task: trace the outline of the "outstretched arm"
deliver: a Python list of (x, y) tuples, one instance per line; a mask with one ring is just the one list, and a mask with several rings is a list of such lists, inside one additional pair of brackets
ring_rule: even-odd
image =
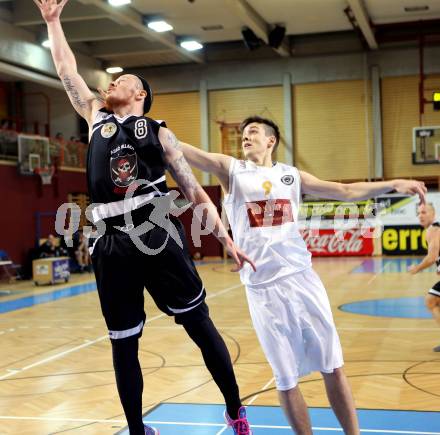
[(160, 128), (159, 133), (159, 138), (165, 152), (165, 156), (169, 170), (174, 179), (182, 190), (186, 198), (192, 203), (193, 209), (198, 205), (203, 204), (207, 213), (203, 217), (202, 225), (206, 225), (207, 220), (214, 223), (213, 233), (223, 245), (234, 260), (239, 270), (247, 261), (255, 269), (253, 262), (238, 248), (234, 244), (227, 232), (219, 216), (216, 208), (209, 197), (197, 181), (181, 150), (180, 142), (172, 132), (172, 131), (166, 128)]
[(400, 193), (409, 194), (416, 194), (420, 196), (420, 201), (424, 203), (427, 190), (423, 182), (412, 180), (395, 180), (376, 182), (339, 183), (321, 180), (314, 176), (304, 171), (300, 171), (302, 190), (303, 193), (315, 195), (324, 198), (348, 201), (365, 200), (390, 191), (395, 190)]
[(187, 162), (192, 166), (203, 171), (214, 174), (218, 178), (223, 189), (227, 194), (229, 190), (229, 169), (232, 158), (226, 155), (217, 153), (210, 153), (186, 143), (180, 141), (180, 148)]
[(68, 44), (63, 31), (60, 20), (60, 15), (64, 7), (68, 0), (61, 0), (60, 4), (57, 0), (33, 0), (38, 7), (47, 25), (50, 47), (57, 73), (61, 80), (71, 102), (76, 111), (90, 124), (92, 123), (94, 114), (104, 105), (102, 100), (97, 98), (90, 90), (84, 80), (78, 73), (76, 60), (73, 53)]
[(411, 274), (415, 274), (429, 267), (435, 263), (439, 255), (440, 243), (440, 230), (437, 228), (432, 228), (432, 227), (427, 230), (426, 236), (426, 240), (428, 245), (428, 250), (427, 254), (419, 264), (411, 266), (407, 271)]

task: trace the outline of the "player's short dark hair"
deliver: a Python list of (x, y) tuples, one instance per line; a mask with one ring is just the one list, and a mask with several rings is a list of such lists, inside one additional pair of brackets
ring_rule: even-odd
[(147, 81), (147, 80), (142, 77), (142, 76), (134, 74), (140, 81), (144, 90), (148, 93), (144, 101), (144, 105), (143, 110), (144, 108), (144, 114), (148, 113), (150, 111), (153, 101), (153, 93), (151, 87)]
[(280, 131), (278, 126), (272, 120), (258, 116), (252, 116), (247, 118), (241, 123), (240, 128), (240, 132), (243, 133), (244, 129), (250, 124), (254, 123), (263, 124), (266, 132), (266, 136), (273, 136), (277, 139), (273, 148), (273, 153), (277, 149), (280, 139)]

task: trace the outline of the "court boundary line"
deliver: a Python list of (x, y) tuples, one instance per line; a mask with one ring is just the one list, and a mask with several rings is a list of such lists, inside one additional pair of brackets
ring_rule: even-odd
[[(118, 420), (70, 418), (50, 417), (4, 416), (0, 416), (0, 420), (16, 420), (51, 421), (93, 423), (124, 423), (126, 420)], [(225, 425), (222, 423), (186, 422), (172, 421), (148, 420), (142, 420), (148, 424), (157, 424), (166, 425), (185, 426), (208, 427), (221, 427)], [(360, 432), (371, 433), (389, 433), (405, 435), (440, 435), (440, 432), (422, 431), (392, 430), (394, 429), (360, 429)], [(252, 424), (251, 427), (261, 429), (272, 429), (291, 430), (291, 426), (269, 425), (256, 425)], [(337, 432), (343, 432), (342, 428), (312, 426), (312, 430), (330, 431)]]

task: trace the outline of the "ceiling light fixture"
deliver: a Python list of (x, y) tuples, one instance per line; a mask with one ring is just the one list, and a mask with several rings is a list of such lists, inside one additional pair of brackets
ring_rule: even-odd
[(147, 23), (148, 28), (160, 33), (169, 31), (173, 30), (173, 26), (170, 25), (170, 24), (163, 20), (154, 20), (156, 21), (151, 21)]
[(106, 72), (110, 74), (114, 74), (123, 72), (123, 68), (121, 67), (115, 66), (117, 67), (108, 67), (106, 70)]
[(108, 0), (108, 2), (111, 6), (118, 7), (132, 3), (131, 2), (131, 0)]
[(203, 48), (203, 45), (198, 42), (194, 40), (186, 40), (181, 42), (180, 41), (180, 46), (185, 49), (189, 51), (194, 51), (199, 50)]

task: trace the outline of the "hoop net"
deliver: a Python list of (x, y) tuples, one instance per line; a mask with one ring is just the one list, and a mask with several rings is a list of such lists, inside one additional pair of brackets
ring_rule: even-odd
[(34, 169), (35, 174), (36, 174), (40, 176), (41, 181), (42, 185), (50, 185), (52, 180), (52, 177), (54, 173), (54, 168), (52, 167), (38, 167)]

